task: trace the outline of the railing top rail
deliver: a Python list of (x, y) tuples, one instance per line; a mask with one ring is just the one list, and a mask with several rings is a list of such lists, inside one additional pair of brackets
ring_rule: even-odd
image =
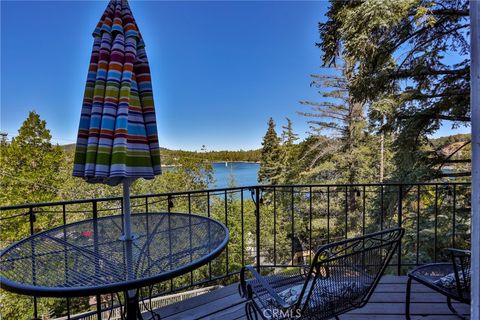
[[(185, 191), (150, 194), (133, 195), (129, 198), (135, 199), (155, 197), (182, 196), (182, 195), (208, 193), (231, 191), (240, 191), (259, 188), (261, 189), (278, 188), (299, 188), (344, 187), (365, 187), (394, 186), (424, 186), (447, 185), (471, 185), (471, 182), (420, 182), (402, 183), (380, 183), (336, 184), (309, 184), (267, 185), (258, 185), (208, 189)], [(0, 211), (20, 209), (28, 209), (42, 207), (77, 204), (97, 202), (114, 201), (121, 201), (123, 197), (106, 197), (104, 198), (99, 198), (81, 199), (60, 201), (54, 202), (36, 203), (7, 206), (0, 206)]]
[(424, 186), (432, 185), (430, 186), (439, 185), (471, 185), (471, 182), (455, 182), (450, 182), (399, 182), (377, 183), (366, 183), (344, 184), (297, 184), (275, 185), (264, 185), (252, 186), (255, 187), (269, 188), (272, 187), (329, 187), (343, 187), (347, 186), (350, 187), (373, 186), (371, 187), (380, 186), (415, 186), (419, 185)]

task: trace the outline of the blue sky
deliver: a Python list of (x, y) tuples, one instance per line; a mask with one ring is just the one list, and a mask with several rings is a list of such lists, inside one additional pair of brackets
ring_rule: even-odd
[[(210, 150), (259, 148), (270, 115), (276, 120), (278, 132), (286, 117), (293, 119), (294, 129), (303, 137), (308, 130), (306, 120), (295, 112), (304, 110), (298, 100), (318, 100), (316, 90), (309, 87), (311, 73), (320, 73), (320, 50), (314, 46), (318, 39), (317, 23), (325, 19), (328, 2), (173, 2), (131, 1), (131, 8), (146, 43), (153, 81), (160, 145), (176, 149), (199, 150), (203, 144)], [(55, 142), (62, 144), (73, 143), (76, 135), (84, 87), (93, 39), (91, 34), (108, 1), (81, 1), (39, 2), (1, 1), (1, 130), (8, 132), (10, 137), (15, 134), (30, 110), (35, 110), (46, 120)], [(448, 126), (439, 130), (438, 135), (447, 135), (452, 132)]]

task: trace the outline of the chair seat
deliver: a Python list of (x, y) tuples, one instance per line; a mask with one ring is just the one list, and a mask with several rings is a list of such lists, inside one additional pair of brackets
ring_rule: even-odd
[(309, 302), (308, 307), (312, 313), (317, 309), (330, 308), (334, 308), (338, 305), (343, 304), (358, 307), (361, 302), (361, 300), (370, 287), (373, 280), (364, 283), (355, 279), (340, 281), (335, 281), (327, 278), (323, 280), (317, 281), (313, 290), (312, 296)]
[(458, 293), (456, 286), (452, 288), (448, 288), (441, 285), (437, 283), (437, 280), (450, 274), (454, 273), (454, 268), (452, 263), (436, 263), (432, 264), (427, 264), (416, 268), (412, 270), (408, 273), (408, 276), (436, 291), (440, 292), (445, 295), (449, 297), (459, 301), (468, 303), (470, 300), (470, 290), (463, 290), (461, 294)]
[[(300, 286), (304, 284), (305, 280), (305, 276), (301, 274), (287, 274), (283, 273), (281, 274), (266, 276), (265, 275), (264, 280), (272, 286), (276, 293), (279, 293), (285, 290), (296, 286)], [(259, 305), (263, 305), (263, 307), (270, 307), (270, 296), (268, 292), (257, 279), (254, 278), (246, 282), (251, 286), (253, 291), (257, 294)]]
[[(309, 314), (320, 313), (324, 310), (333, 310), (344, 305), (355, 307), (361, 302), (361, 298), (370, 287), (370, 283), (366, 284), (353, 280), (338, 281), (327, 279), (318, 280), (315, 285), (307, 306), (303, 306), (307, 301), (307, 296), (304, 295), (299, 307), (306, 307), (305, 315)], [(275, 290), (279, 296), (287, 302), (292, 307), (297, 301), (301, 291), (305, 283), (304, 277), (298, 276), (283, 278), (276, 276), (264, 277), (269, 284), (275, 286)], [(249, 282), (253, 287), (257, 294), (256, 303), (267, 311), (262, 313), (267, 319), (276, 317), (268, 316), (272, 307), (281, 308), (281, 306), (276, 304), (275, 300), (270, 297), (266, 291), (262, 289), (258, 282), (251, 280)], [(314, 281), (310, 280), (306, 290), (308, 291)]]
[(454, 272), (453, 264), (449, 263), (436, 263), (432, 264), (427, 264), (416, 268), (410, 271), (408, 275), (416, 279), (417, 280), (421, 280), (429, 282), (433, 282), (449, 274)]
[[(404, 233), (404, 229), (396, 228), (373, 233), (355, 238), (347, 239), (322, 246), (315, 254), (310, 266), (290, 266), (278, 267), (246, 266), (242, 268), (240, 275), (240, 293), (247, 298), (245, 309), (247, 319), (308, 319), (327, 320), (365, 305), (397, 248)], [(251, 281), (246, 278), (246, 272), (252, 275)]]

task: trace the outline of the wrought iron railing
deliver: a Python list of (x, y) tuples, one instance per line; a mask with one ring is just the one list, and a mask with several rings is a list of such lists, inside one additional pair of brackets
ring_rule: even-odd
[[(469, 183), (448, 182), (440, 183), (323, 185), (285, 185), (253, 186), (131, 196), (132, 212), (181, 212), (194, 213), (211, 217), (223, 222), (230, 230), (230, 241), (225, 251), (209, 264), (187, 274), (154, 286), (148, 294), (158, 295), (175, 292), (217, 281), (225, 283), (237, 281), (240, 268), (247, 264), (271, 266), (304, 264), (310, 262), (316, 249), (323, 244), (337, 240), (384, 229), (394, 226), (403, 226), (406, 232), (401, 244), (387, 271), (394, 274), (403, 274), (411, 267), (419, 264), (438, 261), (444, 258), (443, 249), (449, 247), (469, 247), (470, 201), (471, 187)], [(1, 238), (3, 246), (44, 229), (86, 219), (122, 213), (122, 198), (103, 198), (1, 207)], [(55, 313), (56, 317), (65, 316), (69, 319), (78, 319), (97, 314), (99, 318), (114, 305), (114, 297), (97, 296), (94, 310), (76, 317), (72, 308), (77, 302), (65, 299), (65, 310)], [(39, 318), (38, 298), (32, 298), (32, 316)], [(14, 227), (16, 232), (9, 232)]]

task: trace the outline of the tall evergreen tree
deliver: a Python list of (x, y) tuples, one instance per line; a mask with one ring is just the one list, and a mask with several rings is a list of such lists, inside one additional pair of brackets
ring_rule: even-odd
[(300, 168), (299, 164), (298, 149), (298, 145), (294, 143), (299, 139), (297, 134), (293, 130), (293, 124), (290, 118), (286, 118), (287, 122), (286, 126), (282, 126), (282, 135), (281, 158), (281, 165), (280, 182), (283, 184), (292, 184), (297, 180)]
[(272, 117), (268, 122), (268, 128), (266, 133), (264, 137), (263, 137), (261, 154), (260, 167), (258, 174), (258, 181), (263, 184), (274, 184), (279, 182), (281, 170), (281, 152), (280, 139), (277, 134), (275, 128), (275, 123)]
[[(325, 182), (348, 183), (370, 182), (379, 176), (375, 171), (377, 163), (377, 156), (372, 144), (374, 138), (369, 136), (367, 130), (367, 123), (365, 116), (364, 104), (353, 100), (350, 96), (346, 69), (342, 67), (340, 75), (313, 75), (312, 86), (322, 89), (321, 94), (322, 100), (317, 102), (301, 101), (301, 104), (309, 106), (311, 111), (298, 113), (309, 118), (309, 122), (312, 132), (312, 137), (307, 141), (308, 145), (303, 152), (303, 158), (307, 159), (307, 171), (305, 175), (308, 180)], [(326, 139), (325, 134), (331, 137)]]
[(384, 130), (389, 129), (396, 133), (395, 145), (396, 180), (407, 181), (417, 181), (435, 177), (441, 177), (441, 173), (434, 168), (446, 159), (430, 147), (428, 137), (439, 129), (442, 124), (460, 126), (470, 121), (469, 91), (469, 71), (470, 67), (468, 33), (469, 24), (468, 9), (469, 0), (457, 0), (435, 1), (430, 0), (384, 1), (365, 0), (367, 1), (331, 1), (327, 22), (319, 24), (321, 36), (320, 46), (324, 52), (323, 61), (326, 66), (334, 65), (339, 58), (348, 63), (352, 78), (348, 81), (353, 100), (368, 103), (371, 123)]
[[(36, 113), (32, 111), (19, 130), (17, 136), (9, 143), (1, 144), (0, 171), (0, 182), (1, 186), (0, 201), (2, 206), (16, 204), (45, 202), (57, 200), (62, 187), (59, 174), (61, 164), (63, 160), (63, 150), (58, 146), (54, 146), (51, 142), (51, 136), (44, 120)], [(2, 313), (5, 319), (29, 319), (33, 311), (30, 297), (17, 295), (10, 293), (2, 292)], [(1, 223), (2, 240), (4, 245), (30, 234), (29, 224), (20, 219), (7, 219)], [(35, 224), (35, 231), (49, 228), (56, 225), (61, 221), (61, 217), (48, 212), (38, 214)], [(42, 315), (48, 315), (50, 311), (54, 309), (57, 301), (52, 299), (41, 299), (38, 304), (38, 312)], [(0, 217), (4, 218), (12, 212), (1, 212)]]
[(297, 134), (293, 131), (293, 124), (290, 118), (286, 118), (287, 122), (287, 125), (282, 126), (282, 141), (283, 145), (290, 147), (294, 145), (295, 141), (299, 139)]
[(21, 203), (31, 203), (52, 201), (58, 198), (61, 182), (58, 174), (63, 158), (63, 150), (58, 146), (52, 145), (50, 131), (47, 129), (45, 120), (42, 120), (38, 114), (32, 111), (19, 130), (17, 136), (13, 138), (10, 144), (2, 145), (2, 156), (0, 160), (1, 179), (2, 191), (0, 197), (2, 205), (9, 205)]

